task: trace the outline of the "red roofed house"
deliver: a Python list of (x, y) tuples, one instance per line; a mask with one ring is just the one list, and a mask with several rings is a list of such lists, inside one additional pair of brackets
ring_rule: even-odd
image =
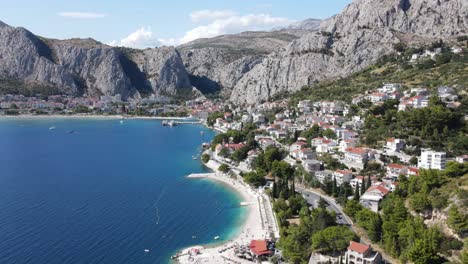
[(379, 204), (382, 199), (390, 192), (388, 189), (381, 186), (372, 186), (367, 189), (367, 190), (360, 198), (360, 204), (366, 208), (367, 208), (375, 212), (379, 212)]
[(243, 143), (238, 143), (236, 144), (232, 143), (228, 143), (223, 146), (233, 152), (240, 149), (241, 148), (245, 146), (245, 144)]
[(337, 146), (337, 143), (334, 141), (323, 138), (313, 138), (311, 142), (312, 146), (315, 146), (316, 148), (316, 152), (319, 153), (326, 153), (331, 152), (333, 148)]
[(386, 176), (392, 178), (396, 178), (400, 175), (406, 175), (408, 170), (408, 167), (404, 165), (396, 164), (388, 164), (386, 169), (387, 171)]
[(348, 165), (348, 167), (354, 167), (358, 169), (362, 169), (364, 168), (364, 164), (368, 161), (369, 157), (369, 152), (367, 149), (356, 147), (358, 148), (350, 148), (346, 149), (344, 158), (346, 162), (353, 163)]
[(258, 140), (260, 147), (264, 150), (269, 146), (273, 145), (274, 147), (275, 143), (271, 138), (262, 138)]
[(252, 240), (250, 243), (249, 247), (252, 254), (254, 254), (257, 258), (263, 256), (268, 256), (272, 254), (273, 253), (272, 251), (268, 249), (266, 240)]
[(332, 178), (333, 176), (336, 180), (338, 186), (339, 186), (345, 182), (347, 182), (349, 183), (352, 177), (352, 171), (350, 170), (337, 170), (333, 173)]
[(299, 142), (296, 142), (290, 145), (289, 150), (291, 152), (298, 150), (304, 149), (306, 147), (307, 143), (302, 141), (297, 141)]
[(407, 171), (407, 175), (408, 177), (411, 176), (418, 176), (419, 174), (419, 169), (414, 167), (409, 167)]
[(351, 241), (350, 240), (350, 244), (346, 253), (346, 257), (348, 261), (349, 264), (378, 264), (382, 262), (382, 260), (381, 256), (379, 252), (373, 252), (371, 247), (369, 245), (365, 245), (357, 242)]

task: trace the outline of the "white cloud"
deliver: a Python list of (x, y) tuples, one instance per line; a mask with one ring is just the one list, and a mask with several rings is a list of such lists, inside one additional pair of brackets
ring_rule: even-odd
[(138, 29), (124, 38), (119, 41), (114, 40), (106, 44), (113, 46), (121, 46), (135, 48), (143, 48), (154, 47), (163, 45), (170, 46), (175, 46), (178, 44), (178, 40), (171, 38), (167, 39), (161, 38), (156, 38), (153, 33), (150, 27), (143, 27)]
[(59, 16), (71, 18), (88, 19), (103, 18), (108, 16), (107, 14), (103, 13), (84, 12), (62, 12), (58, 13)]
[(237, 15), (233, 11), (225, 10), (203, 10), (192, 12), (190, 16), (193, 22), (205, 21), (205, 25), (200, 25), (186, 32), (182, 38), (157, 38), (153, 33), (150, 27), (143, 27), (130, 34), (126, 37), (118, 41), (112, 41), (107, 44), (114, 46), (123, 46), (135, 48), (141, 48), (154, 47), (163, 45), (170, 46), (176, 46), (182, 44), (201, 38), (208, 38), (226, 34), (232, 34), (247, 31), (269, 30), (276, 27), (287, 26), (297, 21), (282, 17), (276, 17), (266, 14), (259, 14)]
[(236, 15), (236, 12), (235, 12), (231, 10), (199, 10), (197, 11), (193, 11), (190, 15), (190, 17), (193, 22), (208, 21), (234, 16)]
[(186, 43), (199, 38), (207, 38), (225, 34), (229, 34), (238, 33), (243, 31), (256, 30), (254, 31), (263, 30), (268, 30), (275, 27), (286, 26), (296, 21), (281, 17), (276, 17), (266, 14), (250, 14), (241, 16), (235, 15), (217, 19), (206, 25), (199, 26), (189, 31), (181, 38), (180, 43)]

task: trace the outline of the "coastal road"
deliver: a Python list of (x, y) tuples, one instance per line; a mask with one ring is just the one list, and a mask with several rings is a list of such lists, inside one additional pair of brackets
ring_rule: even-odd
[(343, 212), (340, 206), (336, 204), (336, 202), (332, 199), (317, 192), (309, 189), (305, 189), (300, 187), (296, 187), (296, 192), (301, 193), (304, 197), (306, 199), (307, 203), (316, 207), (320, 198), (321, 198), (327, 202), (328, 206), (327, 208), (336, 212), (337, 218), (336, 220), (338, 224), (350, 226), (353, 224), (351, 219)]

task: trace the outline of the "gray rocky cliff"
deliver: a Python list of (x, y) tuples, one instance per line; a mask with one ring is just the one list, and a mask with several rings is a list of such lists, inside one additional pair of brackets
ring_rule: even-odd
[(174, 47), (162, 47), (160, 48), (148, 49), (133, 52), (129, 57), (137, 66), (140, 71), (144, 74), (146, 80), (145, 82), (150, 88), (152, 92), (157, 94), (174, 95), (181, 89), (190, 89), (191, 91), (192, 86), (190, 82), (189, 76), (185, 68), (179, 53)]
[(422, 37), (434, 40), (442, 37), (448, 38), (466, 34), (468, 26), (467, 9), (467, 0), (387, 0), (383, 1), (369, 0), (357, 0), (348, 6), (342, 13), (322, 22), (320, 32), (308, 34), (292, 42), (281, 52), (272, 53), (259, 64), (246, 74), (242, 78), (233, 89), (230, 99), (235, 102), (253, 104), (260, 101), (269, 99), (280, 92), (296, 91), (307, 85), (311, 85), (317, 81), (346, 76), (352, 73), (363, 69), (375, 63), (380, 57), (393, 51), (393, 44), (400, 42), (401, 35), (409, 35), (406, 40), (418, 39)]
[(160, 93), (174, 95), (181, 89), (192, 89), (190, 81), (178, 51), (173, 48), (160, 48), (141, 50), (135, 50), (111, 47), (90, 39), (80, 39), (58, 40), (41, 38), (22, 28), (15, 28), (0, 22), (0, 78), (8, 78), (23, 82), (31, 86), (40, 85), (50, 86), (63, 93), (74, 95), (87, 95), (92, 96), (120, 94), (123, 99), (138, 98), (142, 94)]
[(50, 49), (45, 43), (30, 32), (23, 28), (17, 28), (11, 27), (1, 22), (0, 27), (0, 76), (21, 80), (28, 83), (48, 84), (59, 87), (61, 91), (71, 94), (75, 94), (79, 92), (79, 88), (76, 84), (73, 76), (62, 67), (54, 62), (52, 57), (52, 53)]
[(201, 91), (205, 93), (209, 93), (221, 91), (223, 95), (229, 96), (232, 88), (241, 79), (244, 74), (252, 69), (257, 63), (261, 62), (262, 56), (258, 55), (249, 55), (245, 56), (239, 53), (228, 51), (224, 49), (210, 48), (197, 49), (181, 50), (181, 56), (184, 62), (184, 64), (190, 74), (191, 83)]

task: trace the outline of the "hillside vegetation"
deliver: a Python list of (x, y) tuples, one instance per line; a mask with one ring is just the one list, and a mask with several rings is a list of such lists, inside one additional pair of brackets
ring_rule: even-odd
[[(435, 47), (442, 46), (444, 52), (440, 55), (438, 55), (433, 59), (422, 59), (415, 63), (410, 63), (411, 54), (421, 53), (423, 48), (416, 48), (394, 47), (398, 53), (385, 56), (376, 64), (362, 71), (356, 73), (348, 77), (335, 80), (325, 81), (312, 86), (303, 87), (300, 91), (289, 95), (293, 104), (300, 100), (309, 99), (314, 101), (323, 100), (342, 100), (350, 103), (353, 96), (364, 93), (366, 91), (381, 87), (383, 83), (398, 83), (402, 84), (403, 88), (417, 87), (436, 88), (442, 86), (450, 86), (455, 88), (461, 93), (466, 93), (468, 88), (468, 53), (465, 48), (464, 54), (453, 54), (445, 44), (439, 42), (431, 45)], [(276, 97), (277, 98), (285, 98), (285, 93)], [(466, 39), (459, 43), (463, 42), (466, 47)]]

